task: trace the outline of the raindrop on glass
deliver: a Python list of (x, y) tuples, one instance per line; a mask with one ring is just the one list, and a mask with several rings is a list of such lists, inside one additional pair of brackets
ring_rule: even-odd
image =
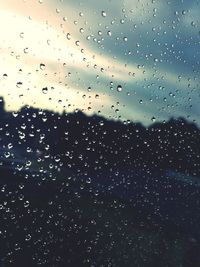
[(106, 12), (104, 11), (102, 11), (101, 15), (102, 13), (102, 17), (106, 17)]
[(117, 91), (120, 92), (122, 91), (122, 86), (120, 85), (117, 86)]
[(40, 69), (43, 70), (45, 70), (45, 64), (41, 63), (40, 65)]

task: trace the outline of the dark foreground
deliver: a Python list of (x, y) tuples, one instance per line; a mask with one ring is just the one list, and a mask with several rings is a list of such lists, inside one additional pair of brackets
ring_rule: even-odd
[[(77, 267), (82, 266), (153, 267), (176, 267), (180, 266), (187, 267), (200, 267), (200, 244), (198, 238), (198, 217), (195, 212), (199, 210), (191, 201), (194, 197), (197, 201), (198, 195), (197, 187), (191, 187), (184, 183), (172, 185), (178, 195), (177, 186), (181, 191), (183, 197), (185, 193), (185, 202), (177, 198), (173, 200), (173, 191), (167, 190), (169, 198), (167, 202), (170, 206), (163, 205), (163, 200), (166, 196), (160, 184), (152, 183), (139, 179), (140, 183), (131, 184), (127, 179), (124, 184), (133, 189), (125, 192), (127, 197), (132, 191), (132, 201), (123, 198), (124, 191), (123, 180), (124, 174), (119, 172), (113, 176), (115, 183), (110, 182), (104, 173), (94, 178), (82, 177), (68, 173), (61, 173), (62, 178), (56, 179), (49, 179), (47, 174), (40, 175), (23, 173), (12, 175), (1, 170), (1, 178), (0, 211), (1, 215), (0, 228), (0, 249), (1, 267), (14, 266), (49, 266), (63, 266)], [(182, 218), (174, 213), (180, 209), (187, 211)], [(159, 190), (162, 197), (154, 199)], [(116, 184), (115, 188), (110, 187), (109, 183)], [(168, 184), (166, 188), (170, 189), (170, 181)], [(97, 187), (97, 180), (101, 182)], [(192, 205), (196, 210), (191, 210)], [(167, 214), (162, 214), (164, 209)]]

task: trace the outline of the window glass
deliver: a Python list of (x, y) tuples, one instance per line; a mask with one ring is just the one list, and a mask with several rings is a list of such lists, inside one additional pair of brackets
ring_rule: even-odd
[(104, 0), (100, 1), (88, 0), (8, 0), (0, 2), (0, 143), (0, 267), (15, 266), (92, 266), (116, 266), (163, 267), (172, 266), (200, 267), (200, 107), (199, 75), (200, 59), (199, 47), (200, 43), (200, 4), (198, 0), (179, 0), (175, 1), (155, 0)]

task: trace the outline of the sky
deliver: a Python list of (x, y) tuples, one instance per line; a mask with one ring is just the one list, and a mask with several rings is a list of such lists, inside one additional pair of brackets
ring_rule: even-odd
[(148, 125), (155, 121), (163, 121), (173, 117), (184, 117), (195, 122), (200, 126), (200, 82), (200, 16), (200, 1), (178, 0), (174, 1), (154, 0), (83, 0), (8, 0), (0, 2), (0, 55), (0, 76), (0, 95), (4, 97), (7, 111), (17, 111), (24, 105), (61, 112), (64, 110), (70, 112), (79, 109), (90, 115), (96, 113), (112, 119), (132, 120)]

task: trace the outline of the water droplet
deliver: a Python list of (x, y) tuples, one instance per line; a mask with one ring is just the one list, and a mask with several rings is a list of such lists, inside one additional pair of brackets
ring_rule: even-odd
[(48, 93), (48, 89), (49, 88), (46, 87), (42, 88), (42, 90), (43, 94), (47, 94)]
[(5, 72), (3, 75), (4, 80), (5, 78), (6, 80), (8, 76)]
[(104, 11), (102, 11), (101, 15), (102, 13), (102, 17), (106, 17), (106, 12)]
[(23, 83), (21, 82), (17, 82), (16, 86), (19, 88), (21, 87)]
[(120, 92), (122, 91), (122, 86), (120, 85), (117, 86), (117, 91)]
[(89, 176), (86, 180), (86, 183), (89, 184), (90, 184), (92, 180), (91, 179)]
[(40, 69), (43, 70), (45, 70), (45, 66), (46, 68), (45, 64), (41, 63), (40, 65)]
[(13, 148), (13, 144), (11, 143), (8, 144), (8, 149), (9, 149)]
[(20, 38), (24, 38), (24, 32), (22, 32), (19, 34)]
[(31, 239), (31, 235), (29, 234), (27, 234), (25, 238), (25, 241), (29, 241)]
[(24, 202), (24, 206), (25, 208), (29, 206), (29, 204), (30, 204), (28, 200)]
[(4, 153), (5, 158), (9, 158), (11, 156), (10, 151), (9, 153), (8, 151)]
[(12, 112), (13, 117), (17, 117), (18, 116), (18, 112)]
[(68, 32), (66, 36), (69, 41), (71, 38), (70, 32), (69, 34)]
[(24, 53), (27, 54), (28, 52), (28, 48), (26, 48), (28, 47), (24, 48)]

